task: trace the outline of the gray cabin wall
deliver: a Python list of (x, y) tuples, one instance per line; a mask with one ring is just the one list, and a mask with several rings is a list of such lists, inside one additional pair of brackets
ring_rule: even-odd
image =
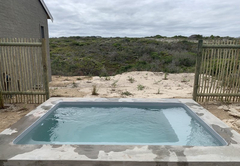
[(41, 26), (44, 26), (44, 35), (47, 41), (47, 48), (49, 77), (49, 81), (51, 81), (51, 66), (49, 48), (48, 22), (48, 18), (47, 14), (44, 9), (39, 0), (0, 0), (1, 5), (0, 6), (0, 38), (40, 38), (42, 37), (41, 32)]

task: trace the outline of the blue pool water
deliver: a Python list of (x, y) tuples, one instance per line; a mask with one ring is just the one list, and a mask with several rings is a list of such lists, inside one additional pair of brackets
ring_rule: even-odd
[(87, 103), (79, 104), (70, 104), (64, 103), (57, 106), (51, 110), (15, 140), (15, 144), (100, 144), (123, 145), (176, 145), (199, 146), (220, 146), (224, 144), (224, 141), (219, 138), (204, 122), (195, 117), (196, 115), (185, 107), (180, 104), (117, 104), (117, 103), (108, 105)]

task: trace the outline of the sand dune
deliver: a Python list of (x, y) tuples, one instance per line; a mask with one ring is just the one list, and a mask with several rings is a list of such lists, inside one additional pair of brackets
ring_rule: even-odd
[[(50, 90), (51, 96), (60, 96), (83, 97), (97, 97), (92, 94), (93, 86), (96, 86), (98, 95), (98, 97), (104, 97), (117, 98), (121, 97), (148, 98), (190, 98), (192, 97), (194, 74), (192, 73), (168, 74), (165, 80), (165, 73), (160, 72), (133, 71), (135, 72), (130, 72), (108, 77), (79, 77), (77, 76), (73, 77), (53, 76), (53, 80), (50, 84)], [(129, 94), (125, 92), (129, 92)]]

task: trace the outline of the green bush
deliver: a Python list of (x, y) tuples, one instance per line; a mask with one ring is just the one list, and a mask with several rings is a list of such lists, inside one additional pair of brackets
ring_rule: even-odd
[(158, 53), (159, 52), (151, 52), (151, 58), (154, 59), (159, 59), (160, 57)]
[(124, 96), (129, 96), (134, 95), (132, 93), (128, 91), (125, 91), (120, 94)]
[(140, 83), (137, 87), (138, 90), (142, 90), (145, 89), (145, 86), (141, 85)]
[(78, 73), (76, 74), (81, 75), (100, 75), (103, 68), (103, 65), (100, 63), (90, 58), (84, 57), (86, 58), (81, 58), (77, 64), (77, 69), (76, 69)]

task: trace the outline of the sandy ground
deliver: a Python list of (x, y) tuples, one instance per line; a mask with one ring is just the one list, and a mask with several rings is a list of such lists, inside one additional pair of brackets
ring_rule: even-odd
[(35, 104), (19, 104), (15, 105), (5, 104), (5, 109), (0, 109), (0, 132), (7, 128), (13, 124), (15, 123), (29, 112), (38, 106)]
[[(165, 81), (165, 74), (160, 72), (131, 72), (109, 77), (71, 77), (53, 76), (53, 80), (50, 84), (50, 90), (51, 96), (59, 96), (82, 97), (101, 97), (118, 98), (122, 97), (141, 98), (191, 98), (192, 94), (193, 84), (193, 80), (194, 74), (190, 73), (176, 74), (171, 74), (167, 75)], [(95, 96), (91, 94), (94, 86), (96, 86), (97, 92), (99, 95)], [(127, 95), (123, 92), (131, 92)]]
[[(72, 77), (58, 76), (52, 76), (52, 81), (50, 84), (50, 96), (55, 97), (80, 97), (93, 98), (97, 97), (112, 98), (124, 98), (128, 97), (133, 98), (192, 98), (194, 75), (193, 73), (170, 74), (166, 75), (161, 72), (155, 72), (138, 71), (125, 73), (119, 75), (107, 77), (96, 77), (76, 76)], [(199, 103), (220, 119), (224, 121), (225, 123), (239, 132), (240, 132), (240, 118), (236, 116), (231, 116), (228, 112), (235, 111), (240, 111), (240, 104), (230, 104), (226, 105), (220, 102), (214, 101), (215, 102), (203, 103)], [(34, 109), (38, 105), (24, 104), (19, 105), (6, 105), (8, 108), (0, 110), (0, 132), (14, 123), (30, 111)], [(95, 95), (92, 95), (94, 87), (95, 89)]]

